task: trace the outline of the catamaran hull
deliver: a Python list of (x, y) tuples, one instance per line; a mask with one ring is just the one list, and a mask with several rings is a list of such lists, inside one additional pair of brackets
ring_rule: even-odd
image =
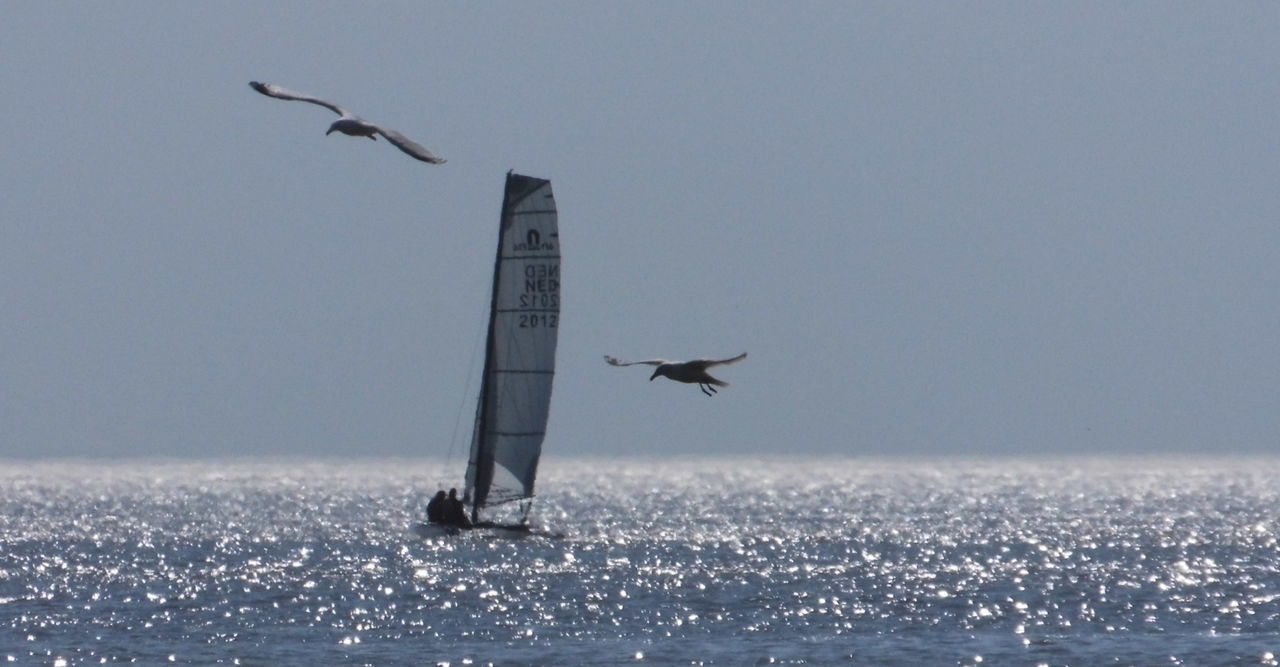
[(435, 538), (455, 536), (461, 533), (462, 529), (456, 526), (420, 522), (413, 524), (410, 528), (411, 532), (415, 535), (422, 538)]
[(502, 524), (491, 522), (482, 522), (466, 527), (444, 524), (424, 523), (418, 522), (411, 527), (411, 531), (416, 535), (423, 538), (432, 538), (456, 536), (467, 532), (478, 531), (491, 533), (500, 535), (509, 534), (513, 536), (528, 535), (534, 533), (528, 525), (518, 524)]

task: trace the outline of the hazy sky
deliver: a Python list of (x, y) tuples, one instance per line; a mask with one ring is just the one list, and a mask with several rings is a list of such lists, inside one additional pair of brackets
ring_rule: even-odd
[[(564, 308), (547, 454), (829, 454), (1242, 453), (1275, 451), (1280, 427), (1280, 5), (1273, 2), (846, 2), (4, 3), (0, 11), (0, 87), (6, 98), (0, 180), (0, 456), (463, 456), (469, 439), (504, 173), (509, 169), (551, 179), (560, 208)], [(246, 86), (256, 79), (329, 98), (413, 138), (449, 160), (442, 167), (418, 163), (382, 142), (323, 134), (333, 116), (323, 108), (265, 98)], [(730, 356), (747, 350), (751, 357), (719, 374), (733, 385), (716, 396), (602, 361), (604, 353), (624, 358)]]

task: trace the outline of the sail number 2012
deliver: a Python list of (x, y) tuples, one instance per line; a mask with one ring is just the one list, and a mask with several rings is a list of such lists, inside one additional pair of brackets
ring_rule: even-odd
[(558, 314), (554, 313), (521, 313), (518, 317), (518, 324), (519, 328), (556, 328), (558, 323)]

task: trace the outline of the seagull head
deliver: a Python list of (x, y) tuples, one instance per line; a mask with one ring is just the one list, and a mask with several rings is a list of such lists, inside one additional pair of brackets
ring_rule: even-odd
[(327, 130), (325, 134), (327, 136), (335, 131), (339, 131), (339, 121), (334, 121)]
[(658, 366), (650, 377), (650, 381), (651, 381), (660, 376), (667, 376), (668, 366), (665, 364)]

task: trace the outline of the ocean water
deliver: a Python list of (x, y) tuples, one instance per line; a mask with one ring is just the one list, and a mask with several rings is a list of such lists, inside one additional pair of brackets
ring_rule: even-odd
[(544, 459), (536, 513), (545, 534), (517, 538), (478, 534), (423, 539), (408, 530), (439, 485), (459, 482), (461, 461), (0, 463), (0, 662), (19, 664), (553, 664), (709, 665), (815, 664), (990, 665), (1277, 665), (1280, 645), (1280, 459), (934, 460), (576, 460)]

